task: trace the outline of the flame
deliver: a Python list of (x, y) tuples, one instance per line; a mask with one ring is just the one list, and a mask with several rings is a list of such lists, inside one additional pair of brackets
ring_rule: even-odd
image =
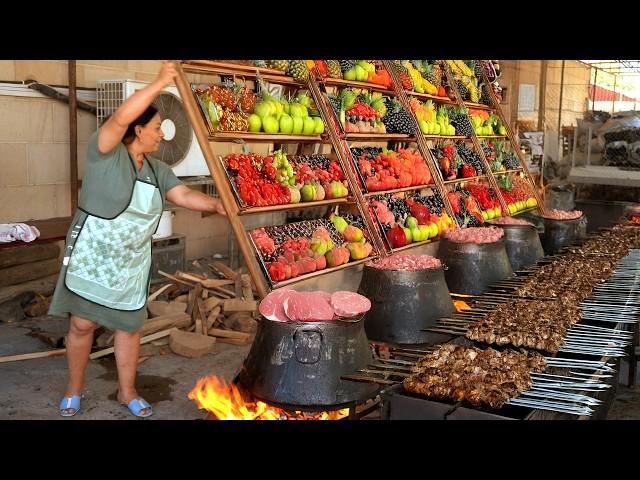
[(471, 310), (471, 308), (466, 302), (459, 300), (454, 300), (453, 302), (457, 312), (460, 312), (466, 310)]
[(290, 412), (269, 405), (261, 401), (249, 402), (244, 400), (240, 391), (235, 385), (229, 384), (215, 376), (208, 376), (198, 380), (195, 387), (188, 393), (188, 398), (195, 401), (200, 409), (204, 409), (213, 414), (219, 420), (270, 420), (293, 419), (322, 420), (335, 420), (348, 416), (349, 409), (326, 412), (326, 411), (313, 413), (296, 411)]

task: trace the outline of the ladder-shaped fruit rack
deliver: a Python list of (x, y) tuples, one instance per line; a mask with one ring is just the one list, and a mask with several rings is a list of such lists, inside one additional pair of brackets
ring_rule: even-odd
[[(438, 239), (443, 228), (465, 225), (457, 220), (448, 193), (453, 187), (459, 188), (467, 182), (485, 181), (500, 203), (502, 215), (517, 213), (506, 204), (495, 176), (514, 174), (531, 178), (520, 154), (517, 141), (505, 121), (492, 89), (488, 88), (492, 105), (473, 104), (464, 100), (458, 90), (446, 62), (442, 63), (453, 98), (428, 95), (405, 90), (398, 76), (398, 65), (390, 61), (379, 61), (378, 65), (389, 71), (393, 84), (384, 86), (373, 83), (322, 76), (317, 69), (312, 69), (307, 79), (299, 81), (278, 70), (233, 63), (206, 60), (180, 61), (176, 82), (189, 119), (228, 216), (228, 220), (260, 297), (264, 297), (270, 290), (345, 268), (361, 264), (374, 258), (425, 244)], [(240, 195), (233, 173), (216, 147), (219, 142), (315, 145), (330, 144), (343, 174), (348, 195), (336, 198), (264, 205), (248, 205)], [(239, 131), (219, 131), (214, 128), (195, 89), (202, 81), (189, 81), (187, 74), (202, 76), (226, 76), (256, 81), (257, 77), (270, 84), (307, 91), (317, 107), (317, 113), (324, 123), (324, 131), (320, 134), (292, 134)], [(370, 245), (368, 256), (352, 255), (351, 261), (343, 262), (339, 254), (336, 261), (326, 265), (324, 259), (318, 259), (317, 267), (307, 267), (311, 262), (309, 258), (291, 259), (291, 268), (286, 267), (286, 278), (284, 271), (287, 261), (281, 259), (284, 265), (274, 265), (279, 250), (265, 251), (264, 245), (258, 245), (242, 221), (242, 216), (303, 209), (323, 206), (353, 221), (352, 230), (359, 224), (365, 236), (358, 241)], [(493, 173), (476, 134), (466, 135), (433, 136), (422, 133), (417, 117), (411, 110), (411, 97), (432, 100), (443, 105), (486, 109), (495, 112), (507, 129), (505, 137), (518, 155), (520, 168)], [(415, 135), (387, 133), (347, 133), (328, 99), (327, 88), (355, 88), (379, 92), (386, 96), (393, 97), (411, 114)], [(352, 149), (352, 142), (396, 142), (413, 147), (426, 164), (430, 177), (427, 183), (383, 190), (369, 191), (366, 179), (362, 175)], [(413, 229), (422, 233), (422, 239), (403, 245), (391, 242), (378, 216), (379, 211), (372, 207), (376, 199), (389, 198), (398, 194), (410, 202), (425, 201), (433, 207), (436, 197), (443, 213), (427, 230)], [(469, 142), (482, 163), (483, 174), (455, 180), (445, 179), (431, 150), (445, 141)], [(330, 220), (320, 219), (291, 224), (261, 228), (282, 240), (287, 237), (287, 232), (310, 232), (322, 224), (333, 241), (339, 234)], [(535, 186), (530, 182), (538, 208), (542, 203)], [(482, 81), (488, 84), (486, 76), (482, 71)], [(296, 275), (290, 277), (292, 269)]]

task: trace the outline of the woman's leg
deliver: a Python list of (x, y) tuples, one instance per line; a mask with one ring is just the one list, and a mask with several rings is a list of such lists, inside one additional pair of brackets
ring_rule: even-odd
[[(68, 380), (64, 396), (81, 395), (84, 384), (84, 376), (93, 340), (93, 334), (98, 325), (93, 322), (74, 315), (70, 315), (70, 326), (66, 341), (66, 354), (68, 365)], [(64, 409), (65, 413), (72, 413), (74, 409)]]
[[(139, 333), (132, 333), (120, 330), (116, 330), (114, 340), (115, 354), (117, 366), (119, 388), (118, 399), (121, 403), (128, 404), (131, 400), (139, 398), (135, 386), (135, 382), (140, 346), (140, 337)], [(141, 414), (145, 415), (149, 409), (145, 408), (141, 410)]]

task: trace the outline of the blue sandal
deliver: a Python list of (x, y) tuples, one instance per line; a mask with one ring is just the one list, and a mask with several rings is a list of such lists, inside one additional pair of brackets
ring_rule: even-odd
[[(60, 412), (61, 416), (66, 417), (70, 417), (74, 415), (79, 411), (80, 407), (81, 395), (74, 395), (72, 396), (65, 396), (61, 401), (59, 407)], [(71, 413), (67, 413), (63, 411), (68, 409), (72, 409), (75, 410)]]
[[(127, 404), (127, 408), (131, 411), (132, 414), (138, 417), (145, 418), (151, 416), (153, 413), (151, 405), (143, 399), (139, 398), (140, 399), (134, 399)], [(144, 414), (139, 413), (146, 408), (148, 412)]]

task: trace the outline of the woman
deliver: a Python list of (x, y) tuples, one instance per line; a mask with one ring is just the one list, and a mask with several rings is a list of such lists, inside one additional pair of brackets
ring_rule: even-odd
[(147, 417), (152, 414), (151, 406), (136, 393), (135, 382), (140, 342), (138, 331), (146, 318), (146, 308), (151, 260), (151, 237), (158, 225), (165, 198), (176, 205), (195, 210), (226, 214), (220, 201), (182, 185), (167, 165), (144, 155), (157, 150), (163, 138), (160, 115), (151, 104), (156, 96), (173, 81), (177, 70), (172, 62), (164, 61), (157, 77), (152, 83), (135, 93), (122, 104), (89, 140), (85, 174), (78, 208), (67, 236), (63, 265), (49, 311), (49, 315), (70, 316), (70, 326), (66, 341), (66, 352), (69, 371), (65, 395), (59, 406), (61, 416), (72, 416), (79, 411), (84, 378), (95, 329), (100, 325), (115, 330), (114, 343), (119, 385), (117, 399), (136, 416)]

